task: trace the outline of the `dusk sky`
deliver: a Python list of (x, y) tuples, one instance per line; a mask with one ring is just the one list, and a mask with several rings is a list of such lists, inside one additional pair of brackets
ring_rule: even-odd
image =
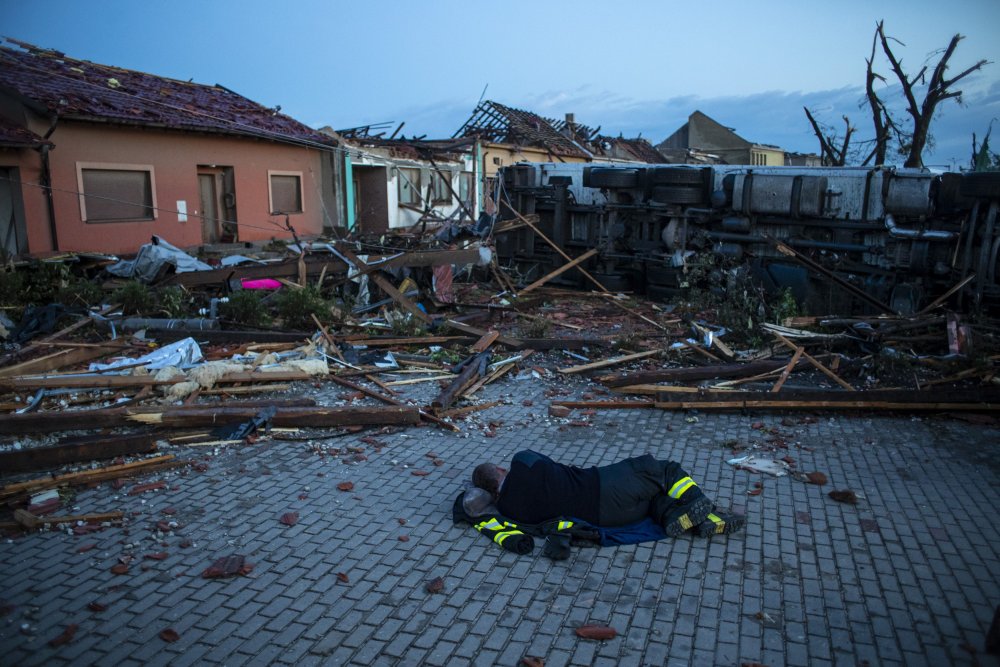
[[(928, 165), (954, 167), (968, 164), (973, 131), (981, 138), (1000, 111), (1000, 8), (998, 0), (861, 2), (853, 0), (820, 3), (803, 1), (682, 3), (676, 2), (527, 2), (387, 1), (343, 2), (250, 0), (209, 2), (0, 0), (0, 33), (78, 58), (206, 84), (221, 84), (264, 105), (273, 106), (311, 126), (343, 128), (372, 123), (405, 121), (404, 136), (450, 137), (471, 114), (486, 86), (485, 98), (557, 119), (572, 111), (578, 120), (611, 135), (642, 136), (657, 144), (685, 122), (690, 113), (698, 109), (752, 141), (779, 145), (787, 150), (815, 152), (819, 149), (801, 108), (808, 105), (820, 119), (842, 129), (841, 115), (848, 114), (862, 139), (871, 136), (871, 120), (862, 102), (865, 66), (876, 21), (882, 18), (908, 73), (914, 73), (958, 32), (965, 36), (951, 62), (952, 76), (982, 58), (995, 62), (959, 84), (963, 103), (944, 102), (934, 129), (936, 146), (923, 157)], [(888, 63), (880, 57), (876, 69), (894, 83)], [(883, 86), (886, 98), (899, 101), (898, 86)]]

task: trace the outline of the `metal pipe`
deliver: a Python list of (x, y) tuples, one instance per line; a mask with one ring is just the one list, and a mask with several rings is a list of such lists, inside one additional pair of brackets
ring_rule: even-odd
[(902, 228), (897, 226), (893, 216), (887, 213), (885, 216), (885, 226), (891, 237), (898, 238), (923, 240), (934, 241), (948, 241), (955, 238), (956, 233), (952, 232), (937, 230), (918, 230)]

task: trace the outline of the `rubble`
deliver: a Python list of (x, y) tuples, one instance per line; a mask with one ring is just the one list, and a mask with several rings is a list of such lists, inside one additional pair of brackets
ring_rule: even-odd
[[(945, 310), (961, 293), (961, 284), (916, 314), (814, 316), (798, 313), (780, 322), (762, 322), (754, 335), (730, 329), (713, 300), (679, 299), (667, 304), (632, 294), (611, 292), (583, 266), (599, 254), (595, 247), (571, 257), (539, 225), (536, 215), (522, 215), (506, 202), (506, 214), (564, 258), (559, 266), (533, 281), (499, 267), (488, 237), (444, 246), (435, 233), (381, 237), (382, 254), (369, 254), (364, 239), (289, 244), (285, 258), (240, 246), (240, 256), (215, 269), (176, 248), (169, 251), (170, 261), (142, 271), (149, 284), (133, 291), (154, 304), (173, 304), (166, 322), (153, 311), (133, 313), (140, 330), (127, 327), (124, 307), (108, 301), (122, 292), (100, 288), (106, 298), (77, 311), (55, 310), (45, 326), (26, 338), (11, 328), (0, 366), (0, 461), (5, 483), (0, 492), (12, 513), (7, 529), (36, 525), (25, 503), (40, 491), (135, 478), (133, 489), (164, 489), (170, 482), (148, 476), (169, 471), (206, 471), (213, 450), (265, 443), (292, 448), (302, 441), (314, 455), (341, 457), (346, 465), (359, 465), (386, 446), (363, 429), (403, 429), (425, 424), (466, 437), (467, 428), (489, 438), (504, 426), (503, 407), (516, 397), (518, 382), (580, 378), (592, 388), (579, 399), (549, 392), (548, 415), (558, 427), (591, 426), (594, 411), (642, 409), (691, 410), (917, 411), (985, 416), (998, 410), (996, 327), (987, 316), (969, 317)], [(733, 465), (785, 475), (792, 459), (771, 460), (747, 453)], [(513, 394), (499, 401), (478, 398), (492, 383), (507, 383)], [(330, 385), (343, 388), (320, 403), (304, 394)], [(572, 270), (596, 291), (565, 290)], [(16, 478), (16, 474), (52, 470), (46, 477)], [(172, 246), (160, 239), (151, 246), (161, 254)], [(95, 286), (107, 278), (89, 265)], [(410, 475), (432, 474), (411, 464)], [(323, 442), (346, 437), (346, 447)], [(774, 310), (762, 294), (759, 309)], [(50, 513), (64, 505), (57, 494)], [(293, 511), (280, 519), (293, 526)]]

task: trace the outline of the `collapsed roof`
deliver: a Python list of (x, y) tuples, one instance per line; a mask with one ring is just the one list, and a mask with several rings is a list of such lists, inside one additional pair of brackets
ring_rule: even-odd
[(0, 91), (13, 95), (41, 114), (79, 120), (162, 127), (173, 129), (250, 136), (261, 138), (312, 144), (333, 145), (331, 138), (274, 109), (265, 107), (218, 84), (213, 86), (176, 80), (132, 70), (74, 59), (62, 53), (8, 38), (7, 42), (18, 47), (0, 46)]

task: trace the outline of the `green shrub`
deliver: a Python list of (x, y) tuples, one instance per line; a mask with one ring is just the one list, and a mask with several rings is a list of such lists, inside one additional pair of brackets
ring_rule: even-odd
[(260, 327), (269, 325), (271, 321), (270, 313), (257, 290), (242, 290), (230, 296), (228, 303), (220, 303), (218, 307), (220, 316), (224, 319), (243, 325)]
[(0, 272), (0, 307), (8, 308), (20, 306), (24, 283), (23, 274), (13, 270)]
[(125, 315), (151, 315), (155, 308), (155, 297), (147, 286), (135, 280), (127, 282), (114, 292), (111, 298), (112, 302), (120, 304)]
[(330, 319), (330, 305), (315, 287), (309, 286), (300, 289), (290, 288), (284, 288), (275, 295), (274, 302), (278, 315), (286, 328), (294, 330), (315, 330), (315, 323), (310, 315), (314, 315), (321, 321)]
[(56, 294), (56, 300), (68, 307), (87, 307), (100, 304), (104, 297), (104, 293), (100, 286), (92, 281), (80, 278), (70, 278), (65, 285), (59, 288)]
[(176, 285), (164, 288), (158, 292), (157, 298), (159, 309), (171, 318), (184, 318), (190, 313), (188, 293), (181, 287)]

